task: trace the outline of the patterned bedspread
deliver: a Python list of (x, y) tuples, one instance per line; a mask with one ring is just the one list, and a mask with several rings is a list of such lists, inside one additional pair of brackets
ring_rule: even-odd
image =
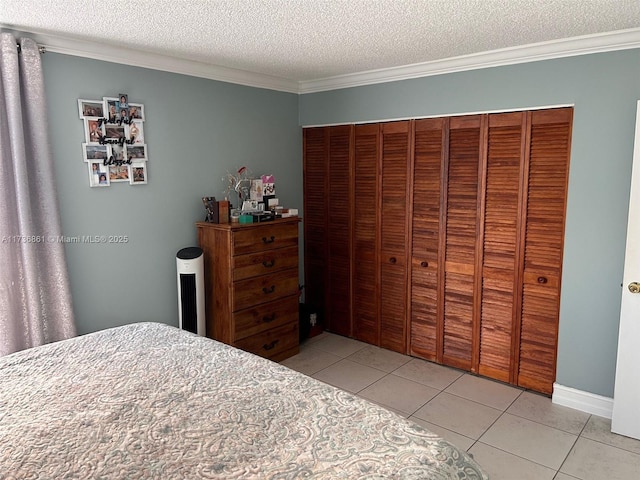
[(0, 357), (0, 479), (260, 479), (487, 479), (477, 464), (464, 452), (404, 418), (357, 397), (272, 362), (205, 338), (162, 324), (139, 322)]

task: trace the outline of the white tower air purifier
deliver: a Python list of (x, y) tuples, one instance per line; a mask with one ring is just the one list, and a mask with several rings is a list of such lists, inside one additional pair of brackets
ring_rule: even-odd
[(198, 247), (189, 247), (179, 250), (176, 257), (177, 271), (178, 305), (179, 317), (179, 326), (180, 328), (202, 336), (206, 336), (205, 308), (204, 289), (204, 257), (202, 249)]

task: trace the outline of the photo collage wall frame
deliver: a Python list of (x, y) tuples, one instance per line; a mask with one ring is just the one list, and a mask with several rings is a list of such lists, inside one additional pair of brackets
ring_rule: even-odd
[(118, 97), (103, 97), (102, 101), (78, 99), (79, 116), (83, 120), (85, 131), (85, 140), (82, 144), (83, 159), (87, 166), (90, 187), (106, 187), (113, 183), (124, 182), (134, 185), (148, 184), (147, 147), (144, 136), (144, 105), (139, 103), (129, 103), (127, 94), (119, 94)]

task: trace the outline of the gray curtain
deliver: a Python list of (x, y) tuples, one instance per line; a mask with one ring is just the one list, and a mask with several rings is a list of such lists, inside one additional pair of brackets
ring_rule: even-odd
[(37, 44), (29, 38), (19, 40), (21, 54), (18, 50), (16, 38), (11, 34), (2, 32), (0, 48), (0, 356), (27, 348), (71, 337), (76, 334), (63, 244), (58, 237), (61, 233), (53, 170), (53, 161), (49, 139), (40, 54)]

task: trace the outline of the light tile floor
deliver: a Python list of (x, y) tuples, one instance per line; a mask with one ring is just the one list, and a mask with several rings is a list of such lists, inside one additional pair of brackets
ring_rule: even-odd
[(470, 452), (494, 480), (617, 480), (640, 479), (640, 441), (610, 433), (610, 420), (553, 404), (548, 397), (473, 375), (451, 368), (396, 353), (327, 332), (303, 342), (299, 354), (281, 362), (293, 369), (377, 403), (437, 433), (457, 446)]

